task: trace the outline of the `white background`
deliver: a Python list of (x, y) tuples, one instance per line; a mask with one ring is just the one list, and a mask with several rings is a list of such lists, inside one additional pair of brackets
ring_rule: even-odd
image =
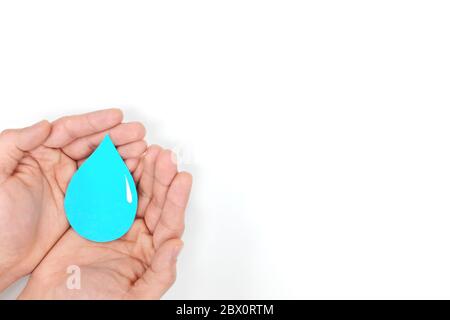
[[(148, 126), (147, 141), (182, 150), (182, 167), (194, 174), (194, 188), (187, 218), (186, 245), (180, 260), (178, 282), (164, 298), (450, 298), (450, 151), (450, 4), (446, 1), (143, 1), (15, 1), (0, 3), (0, 129), (25, 126), (40, 120), (112, 106), (122, 107), (128, 120), (141, 120)], [(23, 280), (0, 297), (13, 298), (23, 284)]]

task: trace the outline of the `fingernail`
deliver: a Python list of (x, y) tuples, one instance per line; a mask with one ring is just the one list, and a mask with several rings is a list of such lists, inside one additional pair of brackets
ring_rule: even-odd
[(179, 255), (183, 247), (183, 245), (178, 245), (180, 246), (177, 246), (173, 249), (172, 254), (172, 261), (175, 262), (176, 262)]

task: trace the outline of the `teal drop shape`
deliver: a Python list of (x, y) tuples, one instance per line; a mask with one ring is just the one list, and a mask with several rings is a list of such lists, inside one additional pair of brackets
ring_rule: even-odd
[(68, 186), (65, 197), (64, 205), (68, 221), (73, 229), (81, 236), (89, 240), (97, 242), (106, 242), (115, 240), (123, 236), (131, 227), (135, 219), (138, 201), (135, 183), (129, 170), (117, 151), (110, 138), (107, 134), (99, 146), (74, 174)]

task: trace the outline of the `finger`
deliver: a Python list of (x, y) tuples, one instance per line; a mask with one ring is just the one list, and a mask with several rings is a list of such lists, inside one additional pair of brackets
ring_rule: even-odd
[(177, 174), (169, 188), (160, 219), (157, 224), (154, 233), (154, 245), (157, 250), (165, 241), (175, 238), (180, 238), (184, 230), (185, 211), (188, 203), (192, 184), (192, 176), (186, 172), (182, 172)]
[[(141, 158), (129, 158), (124, 161), (129, 171), (132, 173), (137, 169), (140, 159)], [(82, 166), (82, 164), (87, 160), (85, 159), (77, 161), (77, 166), (78, 168)]]
[[(140, 159), (138, 158), (142, 157), (145, 153), (147, 148), (147, 144), (144, 140), (140, 140), (140, 141), (133, 142), (117, 147), (117, 150), (119, 154), (123, 160), (134, 158)], [(79, 167), (87, 158), (87, 157), (77, 161)], [(88, 154), (89, 157), (92, 154)]]
[(48, 137), (51, 131), (51, 124), (45, 120), (28, 127), (20, 129), (9, 129), (2, 132), (0, 136), (0, 182), (2, 182), (13, 173), (18, 163), (23, 156), (24, 152), (33, 150), (42, 144)]
[(155, 253), (151, 265), (140, 279), (135, 284), (130, 293), (132, 299), (158, 299), (172, 286), (176, 279), (176, 265), (178, 256), (183, 246), (183, 242), (179, 239), (173, 239), (163, 244)]
[(169, 149), (160, 151), (156, 160), (153, 179), (151, 198), (145, 211), (145, 221), (151, 233), (153, 233), (156, 225), (161, 215), (162, 210), (166, 197), (167, 192), (172, 181), (177, 173), (177, 168), (176, 161), (174, 161), (174, 155)]
[(88, 136), (77, 139), (63, 148), (64, 153), (75, 160), (80, 160), (89, 156), (103, 140), (107, 133), (115, 146), (120, 146), (142, 140), (145, 136), (146, 133), (145, 128), (140, 122), (131, 122), (129, 123), (122, 123), (110, 129)]
[(135, 175), (134, 180), (138, 182), (137, 186), (139, 197), (138, 205), (137, 216), (141, 218), (143, 217), (146, 209), (152, 197), (153, 191), (154, 178), (156, 161), (160, 152), (161, 152), (162, 148), (156, 145), (151, 145), (147, 150), (146, 154), (141, 160), (140, 164), (140, 168), (136, 170)]
[(113, 127), (122, 122), (123, 114), (121, 110), (117, 109), (107, 109), (84, 114), (63, 117), (57, 120), (52, 123), (52, 131), (45, 144), (46, 146), (54, 148), (60, 148), (79, 138), (97, 133)]
[[(138, 141), (118, 147), (117, 150), (123, 160), (134, 158), (139, 159), (145, 153), (147, 144), (144, 140), (140, 140), (142, 141)], [(78, 160), (78, 165), (81, 166), (81, 164), (87, 159), (85, 158), (81, 160)]]
[(143, 140), (139, 140), (141, 141), (137, 141), (133, 142), (117, 147), (117, 150), (123, 159), (134, 158), (138, 158), (142, 155), (143, 155), (147, 148), (147, 143)]
[(126, 164), (130, 172), (133, 173), (136, 169), (139, 163), (140, 159), (138, 158), (130, 158), (125, 160), (125, 164)]

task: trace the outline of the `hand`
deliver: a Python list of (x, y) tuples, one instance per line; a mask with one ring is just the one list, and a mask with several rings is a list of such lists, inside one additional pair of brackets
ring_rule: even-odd
[(22, 276), (31, 273), (47, 253), (69, 227), (63, 207), (64, 194), (71, 177), (85, 158), (89, 156), (103, 138), (106, 133), (110, 133), (111, 138), (118, 147), (119, 153), (125, 158), (130, 170), (136, 169), (140, 157), (147, 147), (144, 141), (145, 129), (140, 123), (122, 123), (122, 111), (115, 109), (110, 109), (86, 114), (61, 118), (52, 123), (42, 121), (30, 127), (3, 131), (0, 136), (0, 291)]
[[(67, 231), (32, 274), (26, 287), (19, 298), (24, 299), (159, 299), (175, 281), (177, 257), (182, 247), (181, 235), (184, 229), (184, 215), (192, 183), (191, 174), (178, 172), (172, 153), (157, 146), (151, 146), (141, 160), (134, 174), (139, 196), (137, 218), (130, 231), (121, 239), (106, 243), (96, 243), (83, 239), (71, 229)], [(76, 266), (79, 271), (80, 289), (70, 288), (67, 284), (70, 275), (68, 271), (70, 266)]]

